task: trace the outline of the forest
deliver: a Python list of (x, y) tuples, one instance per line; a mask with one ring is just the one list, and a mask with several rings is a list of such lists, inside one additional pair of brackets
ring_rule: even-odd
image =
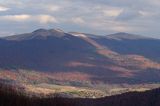
[(0, 106), (160, 106), (160, 89), (156, 89), (148, 91), (142, 92), (134, 92), (126, 93), (118, 95), (107, 97), (94, 99), (80, 98), (66, 98), (49, 96), (44, 98), (45, 97), (41, 97), (33, 96), (31, 97), (24, 94), (23, 91), (17, 90), (13, 87), (7, 85), (1, 84), (0, 85)]

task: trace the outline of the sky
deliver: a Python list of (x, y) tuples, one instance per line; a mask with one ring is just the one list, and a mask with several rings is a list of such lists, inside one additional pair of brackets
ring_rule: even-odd
[(101, 35), (105, 35), (118, 32), (124, 32), (137, 34), (152, 37), (160, 38), (160, 0), (0, 0), (0, 36), (5, 36), (23, 33), (30, 32), (40, 28), (51, 29), (61, 29), (67, 32), (80, 32), (91, 33)]

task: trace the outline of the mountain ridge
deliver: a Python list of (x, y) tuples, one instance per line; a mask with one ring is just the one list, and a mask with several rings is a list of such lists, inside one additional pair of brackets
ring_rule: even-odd
[[(61, 30), (50, 29), (50, 30), (43, 29), (39, 29), (31, 33), (23, 34), (15, 36), (7, 37), (0, 41), (0, 61), (0, 68), (3, 70), (22, 70), (31, 70), (39, 72), (48, 72), (53, 73), (53, 76), (46, 77), (49, 78), (58, 80), (64, 79), (60, 77), (59, 79), (55, 75), (60, 76), (65, 75), (68, 82), (77, 81), (80, 79), (86, 79), (90, 82), (114, 83), (132, 83), (155, 82), (159, 82), (160, 74), (158, 70), (160, 70), (160, 54), (159, 56), (160, 49), (158, 49), (160, 44), (160, 40), (156, 40), (151, 38), (139, 39), (125, 39), (121, 40), (113, 39), (108, 39), (105, 35), (104, 37), (100, 36), (92, 37), (89, 35), (82, 33), (66, 33)], [(2, 75), (7, 75), (5, 72), (1, 71)], [(77, 80), (75, 77), (78, 72)], [(72, 76), (72, 78), (66, 77), (68, 76)], [(19, 79), (15, 77), (16, 81)], [(123, 33), (120, 33), (122, 37)], [(4, 79), (4, 76), (0, 77)], [(153, 78), (150, 76), (156, 76)], [(18, 74), (15, 73), (11, 75)]]
[(40, 28), (42, 29), (38, 29), (30, 33), (21, 34), (15, 35), (4, 37), (3, 38), (3, 39), (10, 40), (17, 40), (18, 38), (22, 40), (23, 39), (25, 39), (23, 38), (27, 36), (36, 37), (36, 36), (43, 37), (51, 36), (55, 35), (55, 36), (57, 35), (55, 34), (60, 35), (56, 37), (62, 37), (64, 36), (64, 34), (74, 35), (79, 34), (80, 37), (80, 33), (82, 36), (82, 34), (89, 37), (100, 37), (105, 38), (105, 37), (109, 39), (118, 39), (116, 40), (129, 39), (131, 40), (136, 39), (152, 39), (150, 38), (155, 39), (151, 37), (148, 37), (140, 35), (131, 34), (124, 32), (120, 32), (107, 35), (98, 35), (85, 33), (77, 32), (64, 32), (63, 30), (59, 29), (44, 29)]
[(9, 36), (5, 37), (3, 37), (3, 39), (8, 40), (18, 40), (16, 41), (23, 40), (27, 40), (35, 38), (38, 39), (38, 38), (41, 39), (39, 38), (43, 39), (44, 37), (44, 39), (48, 37), (61, 37), (65, 36), (65, 33), (62, 31), (58, 29), (48, 29), (50, 30), (44, 29), (38, 29), (30, 33), (28, 33), (22, 34)]
[(117, 33), (111, 34), (106, 36), (107, 38), (112, 39), (120, 40), (127, 39), (131, 40), (142, 39), (152, 39), (150, 38), (155, 39), (151, 37), (148, 37), (140, 35), (132, 34), (124, 32), (119, 32)]

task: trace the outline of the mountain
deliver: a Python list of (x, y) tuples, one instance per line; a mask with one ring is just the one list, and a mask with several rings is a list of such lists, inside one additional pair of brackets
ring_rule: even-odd
[(44, 98), (40, 96), (37, 97), (35, 96), (30, 97), (25, 95), (21, 92), (9, 86), (5, 86), (1, 84), (0, 89), (0, 105), (3, 106), (10, 106), (14, 104), (14, 106), (21, 106), (19, 105), (28, 106), (159, 106), (160, 104), (160, 89), (156, 89), (144, 92), (134, 92), (124, 93), (124, 94), (107, 97), (100, 98), (96, 99), (90, 99), (84, 98), (86, 99), (78, 98), (69, 98), (57, 97), (49, 96)]
[(38, 30), (28, 33), (6, 37), (0, 39), (0, 78), (3, 79), (10, 79), (16, 81), (41, 81), (49, 83), (65, 82), (78, 85), (77, 84), (81, 83), (86, 84), (101, 84), (99, 83), (108, 84), (121, 84), (125, 83), (130, 84), (153, 83), (160, 82), (160, 40), (126, 33), (119, 33), (103, 36), (74, 32), (67, 33), (61, 30), (57, 29), (52, 29), (48, 30), (44, 29), (38, 29)]
[[(135, 34), (129, 34), (129, 33), (125, 33), (125, 32), (119, 32), (119, 33), (111, 34), (106, 36), (109, 39), (115, 39), (115, 40), (125, 40), (126, 39), (127, 40), (128, 39), (128, 40), (136, 40), (136, 39), (151, 39), (151, 38), (145, 37), (145, 36), (135, 35)], [(153, 39), (153, 38), (152, 39)]]
[(48, 30), (44, 29), (39, 29), (32, 32), (33, 33), (28, 33), (24, 34), (11, 36), (7, 37), (4, 38), (7, 40), (18, 40), (16, 41), (24, 40), (39, 39), (44, 39), (48, 37), (61, 37), (65, 36), (65, 34), (62, 30), (58, 29), (52, 29)]
[(135, 34), (121, 33), (117, 33), (115, 34), (108, 35), (106, 36), (101, 38), (95, 39), (96, 41), (102, 45), (109, 47), (110, 49), (121, 54), (127, 55), (128, 54), (135, 54), (140, 55), (155, 61), (159, 62), (160, 58), (159, 57), (160, 48), (159, 50), (160, 45), (159, 47), (159, 41), (160, 39), (151, 38), (142, 36), (134, 35)]

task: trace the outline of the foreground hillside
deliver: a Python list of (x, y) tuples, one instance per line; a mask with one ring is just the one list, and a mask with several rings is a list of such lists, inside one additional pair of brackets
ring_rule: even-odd
[(75, 99), (68, 98), (54, 97), (52, 96), (43, 98), (43, 97), (34, 96), (30, 97), (25, 95), (22, 91), (18, 91), (15, 89), (9, 86), (3, 85), (1, 83), (0, 88), (0, 106), (160, 106), (160, 89), (157, 89), (149, 91), (136, 93), (138, 92), (127, 93), (115, 96), (108, 97), (97, 99)]

